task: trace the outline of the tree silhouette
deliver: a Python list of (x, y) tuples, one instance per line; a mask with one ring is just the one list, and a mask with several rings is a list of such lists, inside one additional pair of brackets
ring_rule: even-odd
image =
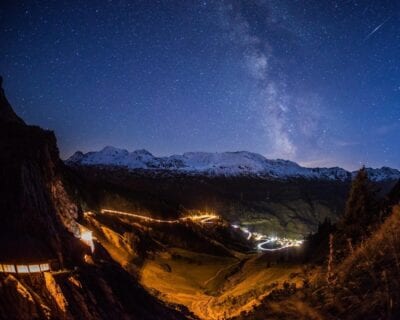
[(345, 213), (340, 223), (340, 229), (344, 232), (344, 236), (354, 244), (360, 242), (365, 236), (369, 235), (379, 217), (379, 205), (377, 199), (377, 190), (368, 178), (368, 174), (366, 168), (362, 167), (358, 172), (352, 183), (349, 197), (346, 204)]

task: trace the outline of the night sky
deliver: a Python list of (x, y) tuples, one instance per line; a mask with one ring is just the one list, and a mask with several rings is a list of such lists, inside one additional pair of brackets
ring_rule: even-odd
[(308, 166), (341, 166), (351, 170), (362, 165), (400, 167), (400, 1), (298, 1), (292, 0), (260, 1), (130, 1), (126, 0), (92, 1), (3, 1), (0, 5), (0, 72), (4, 78), (6, 92), (17, 113), (30, 123), (54, 130), (57, 136), (62, 157), (66, 158), (76, 150), (91, 151), (110, 145), (131, 150), (144, 148), (156, 155), (167, 155), (189, 151), (232, 151), (245, 150), (259, 153), (269, 158), (281, 158), (293, 160)]

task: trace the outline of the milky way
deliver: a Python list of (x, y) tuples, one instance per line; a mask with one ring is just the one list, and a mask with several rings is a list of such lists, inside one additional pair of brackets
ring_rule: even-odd
[(226, 151), (245, 150), (259, 153), (269, 158), (285, 158), (312, 166), (342, 166), (351, 170), (362, 165), (400, 167), (400, 22), (398, 1), (201, 1), (61, 1), (3, 1), (0, 5), (0, 40), (2, 44), (0, 72), (5, 77), (4, 86), (15, 109), (27, 122), (55, 130), (63, 158), (77, 150), (88, 151), (111, 145), (131, 149), (145, 148), (158, 156), (189, 151)]

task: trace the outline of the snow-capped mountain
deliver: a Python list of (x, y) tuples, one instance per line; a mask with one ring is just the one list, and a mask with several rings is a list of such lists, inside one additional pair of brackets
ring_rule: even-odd
[[(190, 152), (179, 155), (174, 155), (167, 157), (156, 157), (146, 150), (138, 150), (131, 152), (113, 147), (108, 146), (97, 152), (89, 152), (85, 154), (79, 151), (65, 161), (69, 165), (100, 166), (122, 167), (132, 170), (140, 169), (151, 170), (165, 170), (187, 174), (200, 174), (220, 176), (237, 176), (254, 175), (258, 176), (282, 179), (293, 178), (299, 178), (333, 180), (345, 181), (351, 178), (356, 172), (349, 172), (339, 167), (329, 168), (309, 168), (303, 167), (294, 162), (285, 160), (270, 160), (258, 154), (243, 151), (237, 152), (210, 153), (204, 152)], [(392, 168), (383, 167), (379, 169), (367, 168), (371, 179), (375, 181), (394, 180), (400, 179), (400, 171)]]

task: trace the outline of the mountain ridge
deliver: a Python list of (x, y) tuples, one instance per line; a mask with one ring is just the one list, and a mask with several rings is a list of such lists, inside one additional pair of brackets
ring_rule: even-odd
[[(351, 172), (339, 167), (323, 168), (313, 168), (303, 167), (292, 161), (279, 159), (273, 160), (268, 159), (259, 154), (246, 151), (226, 152), (217, 153), (203, 152), (186, 152), (180, 155), (175, 155), (160, 157), (155, 156), (145, 149), (135, 150), (130, 152), (125, 149), (116, 148), (111, 146), (106, 146), (102, 150), (84, 153), (80, 151), (76, 152), (64, 162), (68, 165), (100, 166), (126, 168), (130, 170), (163, 171), (191, 175), (228, 176), (256, 176), (265, 178), (280, 179), (301, 178), (345, 181), (350, 180), (355, 175), (357, 171)], [(366, 168), (371, 180), (375, 181), (400, 180), (400, 171), (389, 167), (383, 167), (379, 168)]]

